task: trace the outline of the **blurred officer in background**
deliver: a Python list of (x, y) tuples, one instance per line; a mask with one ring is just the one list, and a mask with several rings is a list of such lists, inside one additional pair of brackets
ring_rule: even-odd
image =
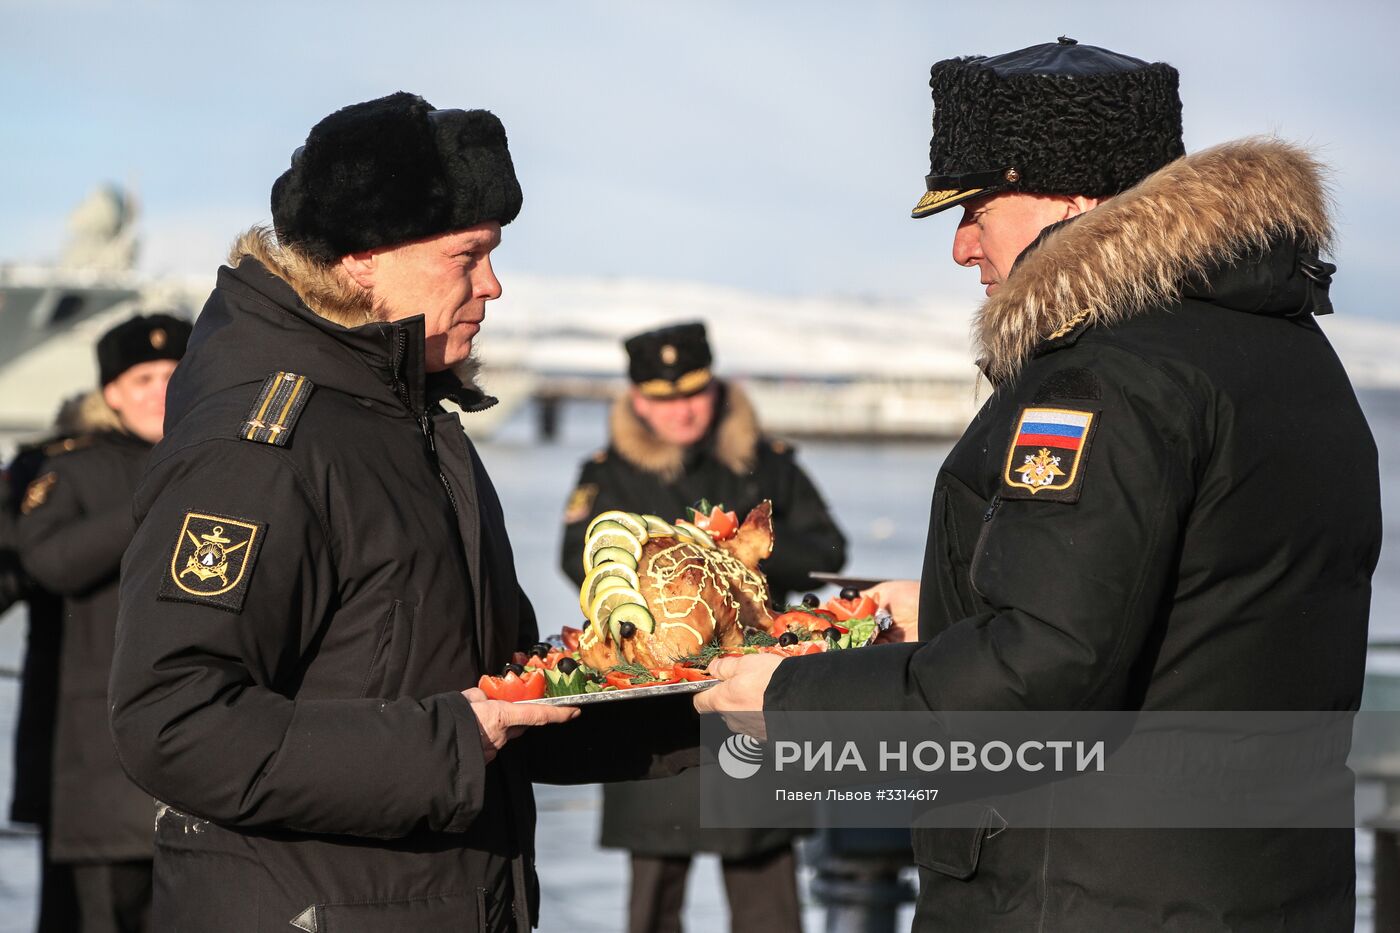
[[(240, 238), (200, 316), (187, 355), (171, 387), (166, 436), (137, 495), (138, 532), (123, 566), (118, 644), (111, 685), (111, 723), (123, 764), (157, 799), (154, 915), (161, 930), (254, 931), (529, 931), (539, 920), (531, 781), (635, 779), (669, 768), (668, 747), (690, 764), (697, 758), (698, 724), (688, 704), (658, 700), (644, 712), (598, 708), (554, 729), (527, 728), (572, 719), (580, 710), (490, 700), (476, 685), (540, 638), (534, 613), (518, 582), (499, 498), (452, 405), (469, 415), (495, 403), (470, 381), (469, 357), (489, 303), (501, 294), (491, 255), (523, 203), (502, 123), (486, 110), (437, 110), (417, 96), (401, 92), (341, 109), (318, 122), (272, 189), (274, 232), (256, 227)], [(638, 717), (665, 718), (676, 718), (648, 731)]]
[(40, 589), (23, 570), (18, 547), (18, 517), (29, 483), (38, 476), (47, 457), (64, 452), (65, 446), (75, 443), (74, 438), (61, 436), (22, 446), (0, 473), (0, 615), (19, 602), (25, 603), (26, 630), (14, 732), (10, 821), (35, 825), (39, 835), (41, 864), (36, 933), (67, 933), (78, 926), (77, 909), (70, 864), (53, 862), (48, 856), (52, 787), (52, 760), (62, 626), (62, 599)]
[(135, 491), (153, 445), (162, 438), (167, 383), (186, 347), (191, 325), (168, 314), (133, 317), (108, 331), (98, 342), (97, 353), (102, 389), (85, 399), (79, 412), (79, 435), (51, 446), (37, 476), (27, 486), (18, 523), (19, 548), (25, 570), (42, 589), (62, 599), (62, 627), (53, 754), (49, 859), (72, 866), (81, 931), (134, 931), (148, 929), (154, 804), (121, 770), (107, 725), (107, 685), (113, 658), (120, 562), (136, 528), (132, 515)]
[[(763, 566), (777, 602), (793, 591), (808, 589), (810, 571), (838, 571), (845, 562), (845, 540), (813, 482), (798, 465), (791, 445), (763, 436), (753, 407), (739, 386), (713, 377), (712, 355), (703, 323), (683, 323), (640, 334), (626, 340), (631, 386), (613, 405), (609, 422), (609, 445), (585, 462), (566, 510), (561, 567), (575, 584), (582, 584), (584, 536), (590, 518), (611, 508), (653, 514), (669, 520), (688, 517), (686, 509), (702, 498), (736, 512), (740, 520), (763, 499), (772, 499), (776, 546)], [(698, 771), (659, 781), (606, 785), (604, 791), (601, 845), (631, 851), (630, 933), (666, 933), (679, 930), (687, 877), (694, 853), (719, 854), (735, 932), (800, 929), (791, 829), (728, 830), (700, 828)]]

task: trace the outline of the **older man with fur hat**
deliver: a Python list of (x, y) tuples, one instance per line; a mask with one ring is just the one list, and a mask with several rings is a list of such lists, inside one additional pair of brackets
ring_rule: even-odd
[(493, 702), (472, 686), (539, 638), (534, 614), (519, 585), (498, 497), (452, 405), (466, 417), (494, 403), (463, 376), (489, 301), (501, 294), (490, 257), (522, 203), (502, 124), (489, 111), (437, 110), (415, 95), (400, 93), (340, 110), (317, 123), (271, 191), (275, 233), (255, 228), (239, 240), (200, 317), (167, 405), (167, 432), (137, 497), (138, 532), (124, 564), (117, 655), (111, 686), (111, 725), (125, 767), (157, 800), (154, 910), (159, 928), (209, 931), (302, 930), (528, 931), (538, 918), (539, 890), (533, 864), (533, 781), (637, 778), (694, 756), (693, 711), (676, 704), (674, 728), (640, 731), (625, 710), (590, 713), (565, 726), (578, 710)]
[[(1322, 168), (1306, 151), (1274, 139), (1249, 139), (1183, 156), (1176, 70), (1064, 38), (1004, 55), (947, 60), (934, 65), (932, 167), (915, 218), (962, 206), (952, 258), (979, 273), (988, 294), (975, 322), (982, 366), (996, 389), (937, 475), (922, 584), (879, 587), (910, 643), (785, 661), (758, 657), (716, 663), (727, 683), (696, 698), (704, 710), (812, 710), (853, 703), (870, 710), (1356, 710), (1362, 687), (1371, 580), (1381, 540), (1376, 447), (1347, 377), (1316, 319), (1332, 310), (1327, 290), (1335, 267), (1319, 258), (1333, 238)], [(991, 818), (978, 827), (913, 832), (921, 883), (917, 930), (1351, 930), (1354, 916), (1354, 837), (1350, 828), (1116, 831), (1006, 826)]]

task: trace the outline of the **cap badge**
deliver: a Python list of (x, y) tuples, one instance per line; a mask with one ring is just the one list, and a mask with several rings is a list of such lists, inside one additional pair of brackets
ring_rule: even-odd
[(150, 332), (149, 341), (152, 347), (157, 350), (163, 349), (167, 343), (168, 337), (166, 331), (162, 328), (156, 328)]
[(663, 364), (667, 365), (671, 365), (675, 364), (678, 358), (678, 353), (675, 346), (669, 344), (662, 346), (660, 352), (660, 357)]

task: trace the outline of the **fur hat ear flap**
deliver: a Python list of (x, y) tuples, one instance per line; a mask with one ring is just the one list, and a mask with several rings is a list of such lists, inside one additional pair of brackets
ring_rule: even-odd
[(500, 120), (487, 111), (438, 111), (418, 95), (398, 93), (341, 109), (318, 122), (293, 157), (291, 167), (273, 185), (271, 201), (277, 239), (325, 263), (344, 255), (469, 227), (490, 219), (506, 224), (518, 214), (522, 198)]

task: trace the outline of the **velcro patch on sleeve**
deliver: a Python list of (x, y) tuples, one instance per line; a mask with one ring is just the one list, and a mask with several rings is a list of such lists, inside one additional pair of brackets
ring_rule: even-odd
[(20, 506), (20, 514), (26, 515), (45, 504), (52, 489), (58, 478), (57, 474), (50, 471), (29, 483)]
[(157, 595), (159, 599), (210, 605), (236, 613), (241, 612), (248, 589), (257, 555), (265, 535), (265, 523), (191, 511), (186, 514)]
[(1022, 409), (1011, 437), (1001, 479), (1001, 499), (1031, 499), (1069, 503), (1078, 502), (1082, 489), (1090, 444), (1098, 423), (1099, 412), (1080, 408), (1027, 406)]
[(267, 376), (240, 429), (240, 437), (245, 440), (279, 446), (287, 446), (293, 429), (315, 386), (308, 378), (294, 373), (281, 371)]
[(568, 500), (565, 511), (565, 524), (572, 524), (589, 518), (592, 514), (592, 507), (600, 488), (595, 484), (582, 484), (575, 489)]

